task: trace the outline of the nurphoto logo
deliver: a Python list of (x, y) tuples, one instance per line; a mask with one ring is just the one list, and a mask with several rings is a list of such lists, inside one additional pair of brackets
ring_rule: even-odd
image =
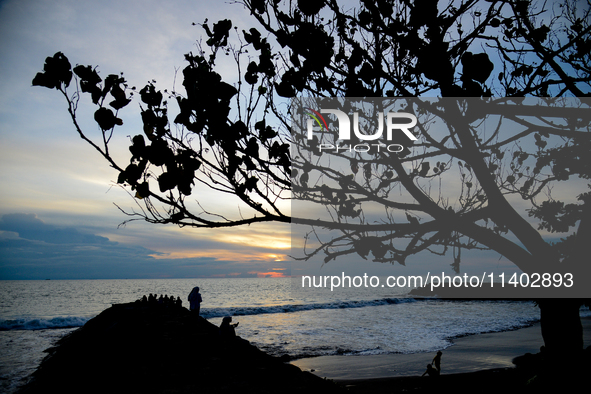
[[(328, 125), (325, 117), (321, 114), (330, 114), (336, 116), (338, 124), (338, 139), (346, 143), (351, 140), (351, 124), (355, 137), (361, 141), (377, 141), (373, 143), (350, 144), (341, 146), (337, 143), (322, 143), (318, 144), (318, 152), (333, 150), (337, 152), (344, 151), (362, 153), (373, 151), (387, 150), (389, 152), (400, 152), (404, 150), (404, 146), (397, 143), (392, 143), (394, 134), (393, 130), (399, 130), (411, 141), (416, 141), (417, 137), (409, 130), (417, 124), (417, 118), (413, 114), (401, 112), (386, 112), (385, 121), (384, 123), (384, 112), (377, 112), (377, 126), (372, 133), (367, 132), (373, 130), (368, 130), (364, 133), (361, 132), (359, 123), (359, 112), (353, 112), (353, 120), (350, 119), (350, 115), (340, 110), (334, 109), (321, 109), (317, 111), (309, 107), (305, 107), (303, 112), (311, 117), (307, 121), (307, 140), (314, 140), (314, 125), (318, 126), (317, 130), (324, 134), (329, 131)], [(387, 144), (379, 141), (382, 137), (384, 133), (384, 127), (386, 131), (386, 138)], [(406, 120), (406, 123), (397, 123), (398, 120)]]

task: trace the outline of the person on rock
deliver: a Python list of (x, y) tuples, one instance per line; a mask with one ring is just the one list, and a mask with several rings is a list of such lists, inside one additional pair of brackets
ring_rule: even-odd
[(198, 317), (200, 313), (200, 305), (202, 301), (202, 298), (200, 293), (199, 292), (199, 287), (194, 287), (190, 293), (188, 297), (188, 300), (190, 304), (190, 311), (194, 313)]

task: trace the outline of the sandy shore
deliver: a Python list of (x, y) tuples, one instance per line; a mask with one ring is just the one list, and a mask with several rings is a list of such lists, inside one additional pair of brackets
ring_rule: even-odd
[[(529, 327), (507, 332), (482, 334), (464, 337), (453, 340), (454, 345), (444, 350), (441, 363), (442, 375), (470, 373), (478, 371), (513, 368), (512, 359), (527, 353), (537, 353), (543, 344), (539, 323)], [(398, 377), (421, 376), (436, 353), (431, 353), (377, 355), (373, 356), (327, 356), (296, 360), (291, 363), (306, 371), (310, 371), (316, 375), (325, 378), (345, 383), (352, 381)], [(586, 347), (591, 345), (591, 317), (582, 319)]]

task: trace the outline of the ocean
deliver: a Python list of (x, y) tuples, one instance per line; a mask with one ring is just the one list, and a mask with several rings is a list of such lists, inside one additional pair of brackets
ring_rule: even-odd
[[(277, 278), (234, 278), (226, 279), (89, 280), (5, 281), (0, 281), (0, 392), (13, 393), (24, 384), (45, 356), (44, 351), (69, 332), (76, 329), (113, 304), (131, 302), (151, 293), (180, 297), (188, 308), (187, 295), (194, 286), (200, 286), (202, 296), (201, 315), (218, 326), (223, 316), (233, 316), (233, 322), (240, 322), (236, 333), (268, 353), (276, 355), (288, 354), (293, 358), (311, 357), (324, 355), (363, 355), (428, 352), (453, 346), (453, 338), (480, 333), (505, 331), (527, 326), (539, 320), (539, 310), (532, 301), (466, 301), (410, 298), (406, 295), (409, 289), (340, 288), (332, 292), (323, 288), (302, 289), (292, 283), (293, 279)], [(582, 316), (591, 314), (587, 310), (582, 312)]]

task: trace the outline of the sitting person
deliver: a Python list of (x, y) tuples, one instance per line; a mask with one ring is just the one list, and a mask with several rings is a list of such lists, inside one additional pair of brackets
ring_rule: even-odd
[(220, 334), (225, 338), (231, 338), (236, 337), (235, 327), (240, 323), (231, 324), (232, 318), (233, 317), (227, 316), (222, 319), (222, 322), (219, 328), (220, 330)]
[(439, 369), (438, 371), (435, 367), (434, 369), (431, 364), (428, 364), (427, 366), (427, 370), (426, 370), (421, 377), (426, 375), (427, 374), (431, 377), (438, 377), (440, 374)]

